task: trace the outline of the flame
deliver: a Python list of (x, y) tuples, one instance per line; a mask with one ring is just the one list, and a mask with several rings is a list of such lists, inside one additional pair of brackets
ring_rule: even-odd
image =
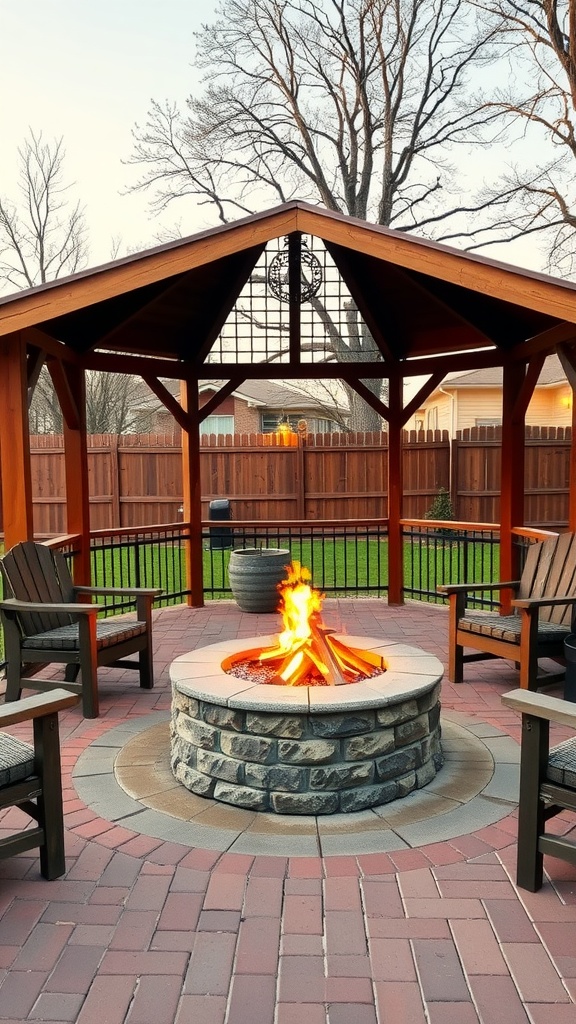
[(258, 652), (257, 661), (260, 665), (269, 664), (275, 673), (271, 682), (287, 685), (338, 685), (366, 678), (384, 670), (382, 659), (370, 654), (353, 650), (331, 636), (332, 631), (323, 626), (320, 613), (325, 595), (312, 586), (310, 571), (294, 560), (287, 568), (287, 576), (278, 587), (280, 595), (279, 610), (284, 628), (278, 635), (276, 645)]

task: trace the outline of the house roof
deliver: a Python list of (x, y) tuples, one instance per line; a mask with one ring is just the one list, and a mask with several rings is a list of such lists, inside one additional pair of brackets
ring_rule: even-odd
[[(374, 337), (383, 361), (398, 365), (403, 372), (415, 374), (440, 354), (485, 353), (484, 365), (502, 362), (502, 357), (540, 335), (539, 344), (551, 352), (558, 341), (573, 343), (576, 336), (576, 285), (505, 264), (299, 202), (292, 203), (53, 282), (0, 299), (0, 335), (26, 330), (26, 341), (58, 357), (79, 360), (84, 367), (135, 372), (140, 358), (147, 357), (147, 372), (168, 377), (197, 377), (206, 373), (206, 357), (268, 241), (299, 233), (321, 237)], [(265, 379), (289, 377), (285, 364), (260, 364)], [(299, 378), (318, 373), (291, 351), (290, 367), (297, 367)], [(210, 375), (229, 379), (231, 367), (210, 365)], [(378, 367), (368, 363), (362, 377), (378, 376)], [(358, 368), (363, 356), (338, 365)], [(482, 365), (475, 354), (473, 365)]]
[[(299, 411), (308, 410), (317, 414), (328, 415), (331, 409), (336, 413), (347, 413), (348, 409), (334, 401), (330, 406), (309, 394), (305, 394), (278, 382), (262, 380), (252, 381), (246, 380), (231, 393), (235, 396), (263, 408), (281, 411), (295, 410)], [(158, 398), (144, 385), (141, 394), (132, 404), (140, 410), (155, 409), (161, 405)], [(218, 391), (221, 385), (220, 380), (206, 380), (198, 382), (200, 392), (208, 390)], [(163, 382), (172, 395), (178, 399), (180, 386), (179, 381), (167, 379)]]
[[(503, 372), (500, 366), (483, 368), (452, 377), (443, 384), (443, 389), (460, 388), (495, 387), (502, 387)], [(567, 379), (557, 354), (551, 354), (546, 358), (539, 377), (537, 386), (547, 386), (555, 384), (567, 384)]]

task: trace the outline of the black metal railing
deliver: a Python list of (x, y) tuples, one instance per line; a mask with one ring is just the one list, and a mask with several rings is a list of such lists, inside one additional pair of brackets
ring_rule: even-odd
[[(404, 591), (406, 597), (435, 603), (445, 603), (447, 599), (437, 591), (438, 586), (453, 583), (477, 584), (487, 582), (495, 582), (499, 579), (500, 557), (500, 531), (497, 525), (471, 524), (469, 529), (465, 524), (457, 523), (442, 525), (437, 522), (403, 521)], [(492, 609), (498, 606), (499, 594), (480, 590), (470, 602), (476, 608)]]
[(366, 522), (342, 523), (325, 522), (245, 523), (235, 522), (224, 528), (221, 524), (205, 524), (203, 528), (204, 570), (204, 595), (211, 598), (230, 597), (231, 593), (227, 570), (231, 552), (239, 548), (278, 548), (287, 550), (287, 562), (296, 561), (309, 570), (315, 587), (330, 596), (382, 596), (388, 590), (388, 561), (387, 522), (371, 520)]

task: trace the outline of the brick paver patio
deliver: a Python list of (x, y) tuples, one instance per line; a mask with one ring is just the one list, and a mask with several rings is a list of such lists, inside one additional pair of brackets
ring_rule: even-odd
[[(267, 840), (261, 829), (253, 852), (244, 853), (167, 839), (166, 821), (173, 821), (176, 837), (183, 823), (162, 813), (161, 800), (152, 798), (142, 815), (106, 804), (113, 784), (124, 801), (132, 800), (111, 778), (109, 736), (145, 737), (149, 722), (162, 721), (170, 710), (169, 663), (188, 649), (225, 639), (275, 632), (278, 617), (242, 614), (232, 602), (211, 603), (205, 609), (171, 608), (155, 613), (156, 689), (141, 692), (132, 673), (101, 669), (102, 716), (96, 721), (83, 721), (77, 708), (61, 717), (64, 774), (67, 871), (62, 880), (43, 881), (35, 852), (0, 861), (0, 1020), (13, 1022), (36, 1021), (124, 1024), (379, 1024), (572, 1024), (576, 1019), (576, 870), (560, 861), (546, 858), (547, 881), (538, 895), (514, 887), (516, 808), (509, 795), (509, 774), (516, 771), (519, 719), (501, 706), (500, 695), (517, 685), (512, 665), (489, 661), (468, 667), (465, 685), (443, 683), (442, 706), (449, 722), (462, 722), (493, 749), (507, 750), (501, 772), (504, 788), (454, 800), (456, 821), (469, 822), (461, 834), (434, 840), (434, 816), (395, 849), (372, 849), (361, 817), (341, 830), (343, 851), (323, 856), (321, 829), (317, 856), (290, 854), (288, 836)], [(378, 600), (326, 601), (324, 620), (340, 630), (399, 640), (423, 647), (446, 662), (447, 618), (444, 608), (412, 604), (395, 609)], [(90, 796), (82, 799), (87, 777), (79, 768), (88, 763), (92, 774)], [(567, 831), (570, 820), (559, 818), (556, 827)], [(131, 828), (140, 819), (147, 828)]]

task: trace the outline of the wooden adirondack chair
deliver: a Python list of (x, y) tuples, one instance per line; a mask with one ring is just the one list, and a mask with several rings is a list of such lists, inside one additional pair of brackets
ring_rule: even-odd
[(8, 733), (0, 732), (0, 810), (18, 805), (36, 824), (12, 832), (0, 839), (0, 859), (39, 847), (41, 872), (46, 879), (55, 879), (65, 872), (63, 810), (58, 713), (78, 703), (79, 697), (62, 689), (58, 689), (49, 694), (37, 695), (0, 707), (0, 727), (28, 721), (33, 721), (33, 746)]
[(543, 879), (543, 855), (547, 854), (576, 865), (576, 841), (568, 835), (558, 835), (546, 830), (547, 821), (564, 810), (576, 812), (576, 734), (551, 749), (549, 745), (549, 727), (551, 721), (566, 726), (576, 732), (576, 704), (545, 694), (532, 694), (522, 690), (514, 690), (502, 696), (502, 702), (508, 707), (522, 714), (521, 759), (518, 822), (517, 885), (534, 893), (541, 887)]
[[(521, 579), (514, 582), (451, 585), (442, 586), (437, 589), (449, 596), (449, 680), (455, 683), (462, 683), (464, 663), (488, 658), (499, 657), (512, 660), (519, 666), (521, 688), (531, 690), (562, 678), (563, 672), (538, 675), (539, 658), (564, 659), (564, 641), (571, 632), (576, 606), (576, 533), (565, 533), (530, 546)], [(514, 614), (504, 616), (465, 609), (467, 596), (475, 592), (501, 590), (508, 587), (515, 591)], [(477, 653), (464, 655), (464, 648), (472, 648)]]
[[(67, 664), (65, 682), (35, 678), (30, 685), (41, 690), (62, 686), (82, 696), (83, 715), (88, 718), (99, 717), (97, 670), (102, 664), (139, 669), (141, 688), (153, 688), (153, 669), (151, 627), (152, 602), (162, 590), (149, 588), (97, 588), (74, 586), (64, 556), (42, 544), (23, 542), (10, 550), (0, 562), (0, 567), (9, 597), (0, 603), (0, 612), (4, 628), (7, 675), (6, 701), (18, 700), (22, 690), (22, 677), (28, 674), (25, 667), (35, 663), (47, 664), (55, 662)], [(99, 619), (98, 614), (104, 605), (81, 603), (79, 596), (96, 594), (118, 596), (136, 602), (136, 620), (118, 616)], [(126, 656), (138, 653), (138, 660), (125, 660)], [(74, 682), (80, 668), (81, 683)]]

